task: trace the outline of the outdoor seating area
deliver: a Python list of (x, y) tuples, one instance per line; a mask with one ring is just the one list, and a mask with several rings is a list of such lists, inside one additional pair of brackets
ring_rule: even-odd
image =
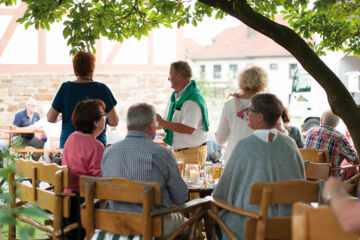
[(78, 1), (0, 0), (0, 239), (17, 240), (185, 240), (317, 240), (360, 239), (360, 157), (360, 100), (359, 1), (248, 1), (244, 0), (180, 1), (167, 0), (153, 1), (106, 1), (90, 0)]

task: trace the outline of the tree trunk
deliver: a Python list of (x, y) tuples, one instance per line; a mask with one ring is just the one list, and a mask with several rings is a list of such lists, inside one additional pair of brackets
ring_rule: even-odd
[(348, 128), (357, 151), (360, 152), (360, 111), (356, 105), (352, 97), (340, 80), (323, 62), (300, 36), (291, 29), (283, 25), (274, 22), (252, 10), (245, 0), (237, 0), (229, 2), (221, 0), (198, 0), (198, 1), (223, 11), (238, 19), (251, 28), (269, 37), (287, 50), (300, 62), (303, 67), (324, 89), (326, 91), (328, 100), (332, 111), (342, 119)]

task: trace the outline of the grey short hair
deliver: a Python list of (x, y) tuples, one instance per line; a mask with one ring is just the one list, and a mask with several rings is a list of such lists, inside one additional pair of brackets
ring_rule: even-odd
[(25, 104), (25, 106), (27, 106), (32, 104), (37, 105), (37, 101), (35, 99), (31, 98), (27, 100)]
[(144, 130), (148, 125), (151, 121), (155, 119), (155, 115), (156, 113), (154, 108), (152, 105), (145, 103), (138, 103), (133, 105), (128, 109), (126, 121), (128, 130)]
[(339, 117), (334, 114), (331, 110), (327, 110), (329, 111), (326, 111), (322, 114), (321, 119), (322, 124), (325, 125), (329, 126), (333, 128), (336, 128), (339, 123)]
[(180, 73), (183, 77), (187, 78), (191, 78), (192, 76), (192, 72), (191, 68), (187, 62), (183, 61), (172, 62), (171, 66), (174, 69), (175, 73)]
[(262, 91), (267, 87), (268, 83), (268, 77), (267, 73), (260, 67), (255, 66), (248, 68), (241, 72), (238, 77), (239, 84), (239, 88), (243, 90), (257, 92)]

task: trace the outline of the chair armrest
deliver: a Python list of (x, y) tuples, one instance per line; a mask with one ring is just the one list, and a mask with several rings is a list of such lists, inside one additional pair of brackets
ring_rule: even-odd
[(254, 212), (253, 212), (239, 208), (221, 199), (214, 197), (208, 197), (205, 199), (211, 200), (211, 204), (212, 204), (225, 210), (241, 215), (249, 217), (256, 219), (260, 219), (260, 215), (258, 213)]
[(343, 170), (345, 169), (349, 169), (353, 168), (360, 167), (360, 164), (356, 164), (354, 165), (349, 165), (337, 167), (333, 167), (332, 170), (332, 172), (337, 171)]
[(190, 211), (196, 208), (200, 207), (204, 207), (209, 205), (210, 203), (211, 202), (207, 199), (202, 198), (198, 198), (185, 203), (184, 204), (168, 208), (157, 209), (152, 211), (150, 214), (152, 217), (159, 216), (171, 213), (178, 212), (185, 212)]
[[(107, 207), (106, 202), (107, 204), (107, 200), (99, 199), (94, 199), (93, 204), (94, 202), (94, 207), (98, 207), (103, 203), (105, 203), (105, 207), (104, 209), (108, 208)], [(81, 204), (80, 205), (80, 209), (85, 208), (85, 201)]]

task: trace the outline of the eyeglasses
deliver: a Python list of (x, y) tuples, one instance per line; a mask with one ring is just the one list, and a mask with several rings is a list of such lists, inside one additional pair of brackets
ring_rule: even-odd
[(249, 107), (248, 107), (243, 110), (245, 114), (247, 114), (248, 116), (249, 112), (258, 113), (258, 112), (253, 109), (252, 109)]

